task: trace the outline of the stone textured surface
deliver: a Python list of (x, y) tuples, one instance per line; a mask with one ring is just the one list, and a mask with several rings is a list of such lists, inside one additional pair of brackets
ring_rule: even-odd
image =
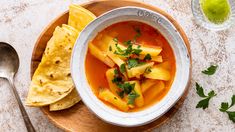
[[(235, 92), (235, 26), (226, 31), (216, 32), (206, 30), (195, 24), (191, 11), (191, 7), (190, 0), (140, 0), (152, 5), (157, 6), (169, 13), (178, 21), (185, 31), (190, 41), (193, 60), (193, 74), (189, 93), (183, 105), (171, 120), (154, 131), (206, 131), (204, 132), (213, 131), (235, 131), (235, 126), (224, 113), (219, 112), (218, 108), (221, 102), (230, 100), (230, 98)], [(71, 3), (79, 3), (87, 1), (85, 0), (0, 0), (0, 41), (4, 41), (10, 43), (18, 51), (21, 63), (20, 68), (15, 80), (16, 86), (22, 100), (25, 101), (30, 80), (29, 72), (31, 55), (34, 44), (44, 27), (57, 16), (68, 9), (68, 5)], [(0, 131), (26, 131), (21, 115), (15, 100), (12, 95), (6, 80), (0, 79)], [(39, 108), (33, 108), (25, 107), (37, 131), (42, 132), (50, 131), (51, 132), (60, 130), (48, 121)], [(196, 95), (195, 86), (194, 87), (195, 82), (199, 82), (206, 90), (206, 92), (212, 89), (216, 91), (217, 95), (210, 103), (210, 107), (206, 110), (196, 109), (195, 107), (200, 98)], [(219, 68), (215, 75), (210, 77), (201, 74), (201, 71), (211, 64), (218, 64)]]

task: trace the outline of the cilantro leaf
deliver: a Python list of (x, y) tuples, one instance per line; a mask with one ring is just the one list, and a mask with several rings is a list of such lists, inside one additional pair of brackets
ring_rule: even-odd
[(235, 103), (235, 95), (233, 95), (231, 99), (232, 101), (231, 105), (229, 106), (232, 107)]
[(235, 124), (235, 112), (228, 111), (226, 112), (228, 115), (230, 120), (232, 120)]
[(128, 68), (129, 69), (130, 69), (137, 66), (139, 62), (138, 61), (137, 59), (129, 59), (127, 60)]
[(222, 102), (221, 105), (220, 111), (222, 112), (226, 112), (229, 108), (229, 104), (226, 102)]
[(209, 97), (213, 97), (217, 95), (215, 94), (214, 90), (213, 90), (209, 92), (208, 95)]
[(204, 91), (202, 87), (196, 82), (196, 86), (197, 94), (204, 99), (200, 100), (196, 106), (196, 108), (201, 108), (205, 109), (208, 108), (209, 102), (212, 97), (216, 96), (215, 92), (213, 90), (209, 92), (207, 96), (204, 94)]
[(124, 97), (124, 91), (119, 91), (121, 92), (117, 92), (118, 96), (122, 98)]
[(144, 60), (151, 60), (152, 59), (150, 54), (147, 54), (144, 58)]
[(114, 74), (117, 75), (118, 74), (118, 70), (116, 69), (114, 69)]
[(202, 87), (196, 82), (196, 86), (197, 94), (201, 97), (207, 97), (204, 93), (204, 91)]
[(122, 43), (126, 45), (131, 45), (132, 43), (132, 41), (130, 40), (126, 41)]
[(234, 122), (235, 124), (235, 111), (228, 111), (235, 103), (235, 96), (234, 94), (231, 98), (231, 102), (230, 106), (228, 102), (223, 102), (222, 101), (221, 106), (219, 110), (222, 112), (226, 112), (228, 115), (230, 120)]
[(128, 103), (126, 104), (131, 105), (133, 105), (136, 98), (139, 97), (139, 93), (138, 95), (136, 92), (132, 92), (128, 94)]
[(200, 101), (199, 102), (196, 107), (197, 108), (204, 108), (202, 109), (208, 108), (210, 98), (206, 98)]
[(128, 94), (134, 89), (135, 85), (135, 83), (131, 84), (128, 82), (125, 83), (116, 85), (119, 87), (119, 88), (127, 94)]
[(120, 72), (123, 73), (126, 71), (125, 64), (126, 63), (124, 63), (120, 65)]
[(218, 67), (217, 65), (211, 65), (210, 67), (205, 70), (204, 70), (201, 72), (207, 75), (213, 75), (216, 71)]
[(139, 48), (135, 49), (133, 49), (133, 54), (135, 54), (139, 56), (139, 54), (143, 51)]

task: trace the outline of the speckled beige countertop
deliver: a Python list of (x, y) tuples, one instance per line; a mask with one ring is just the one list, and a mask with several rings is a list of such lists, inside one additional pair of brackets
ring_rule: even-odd
[[(230, 100), (230, 98), (235, 92), (235, 27), (234, 27), (222, 32), (214, 32), (206, 30), (195, 24), (191, 11), (191, 4), (190, 0), (140, 0), (146, 3), (159, 7), (169, 13), (178, 21), (185, 31), (188, 36), (191, 46), (193, 62), (193, 72), (189, 93), (183, 105), (180, 109), (170, 121), (160, 127), (155, 131), (186, 131), (184, 132), (195, 131), (197, 132), (202, 131), (208, 132), (209, 131), (229, 131), (235, 131), (235, 124), (230, 121), (224, 113), (219, 112), (220, 102)], [(12, 44), (18, 52), (21, 61), (20, 68), (15, 80), (17, 89), (19, 91), (21, 99), (25, 101), (30, 80), (30, 61), (33, 47), (39, 35), (45, 26), (56, 17), (67, 9), (70, 3), (81, 3), (87, 0), (0, 0), (0, 41), (4, 41)], [(0, 132), (13, 131), (26, 131), (21, 115), (15, 100), (10, 91), (7, 81), (0, 79)], [(39, 108), (33, 108), (25, 107), (37, 131), (41, 132), (45, 132), (62, 131), (47, 120)], [(203, 85), (207, 92), (211, 89), (215, 90), (217, 95), (210, 103), (210, 107), (204, 111), (201, 109), (196, 109), (195, 107), (200, 98), (196, 94), (194, 82), (196, 81)], [(210, 77), (201, 74), (201, 70), (202, 70), (211, 64), (218, 64), (219, 68), (215, 75)]]

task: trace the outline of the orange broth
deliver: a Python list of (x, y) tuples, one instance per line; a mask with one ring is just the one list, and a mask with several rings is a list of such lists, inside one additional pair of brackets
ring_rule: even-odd
[[(98, 34), (92, 42), (93, 44), (97, 45), (97, 44), (99, 40), (99, 36), (103, 34), (107, 34), (113, 37), (117, 37), (120, 42), (123, 42), (128, 40), (132, 40), (136, 34), (136, 30), (132, 30), (135, 28), (139, 28), (141, 32), (141, 36), (136, 39), (136, 42), (144, 46), (149, 46), (151, 47), (158, 46), (162, 47), (162, 50), (160, 54), (163, 58), (163, 62), (166, 61), (170, 62), (171, 67), (170, 71), (171, 75), (171, 79), (168, 81), (164, 81), (165, 85), (165, 89), (157, 96), (151, 101), (147, 102), (145, 102), (144, 106), (138, 108), (138, 107), (129, 110), (129, 112), (142, 110), (156, 103), (162, 99), (167, 93), (169, 90), (174, 79), (176, 68), (175, 59), (173, 51), (169, 44), (162, 34), (160, 34), (157, 30), (150, 26), (146, 24), (140, 22), (132, 21), (126, 21), (128, 22), (123, 22), (114, 24), (108, 27), (102, 31), (98, 33)], [(101, 87), (109, 88), (105, 73), (111, 67), (109, 67), (105, 64), (91, 55), (88, 50), (85, 61), (86, 76), (89, 83), (95, 95), (98, 97), (99, 89)], [(113, 105), (104, 101), (103, 101), (105, 104), (116, 109)], [(148, 98), (148, 95), (143, 94), (144, 98)]]

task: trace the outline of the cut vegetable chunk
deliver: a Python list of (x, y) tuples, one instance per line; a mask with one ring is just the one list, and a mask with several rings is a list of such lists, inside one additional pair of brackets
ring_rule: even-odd
[(109, 43), (114, 40), (113, 39), (111, 36), (107, 35), (103, 35), (101, 39), (101, 41), (99, 41), (98, 45), (101, 50), (106, 52), (109, 51)]
[(109, 86), (109, 87), (113, 94), (114, 93), (116, 95), (118, 94), (116, 93), (120, 90), (117, 89), (119, 89), (116, 84), (111, 81), (114, 79), (115, 71), (114, 73), (115, 68), (113, 68), (106, 71), (106, 76)]
[(99, 92), (99, 93), (98, 97), (103, 100), (108, 102), (112, 104), (116, 107), (123, 111), (128, 111), (129, 108), (126, 102), (122, 100), (117, 96), (115, 96), (112, 92), (107, 89), (101, 89)]
[(147, 91), (149, 88), (158, 82), (159, 81), (151, 79), (147, 79), (143, 81), (141, 85), (141, 89), (143, 93)]
[(158, 82), (147, 90), (144, 94), (145, 101), (148, 102), (152, 101), (153, 99), (165, 89), (165, 85), (163, 81), (158, 81)]
[(171, 65), (169, 61), (164, 61), (166, 62), (161, 63), (155, 66), (157, 67), (161, 67), (167, 70), (171, 70)]
[(154, 65), (154, 62), (148, 62), (150, 63), (143, 64), (133, 68), (129, 69), (127, 69), (127, 73), (129, 78), (136, 77), (136, 78), (140, 78), (140, 75), (144, 74), (146, 70), (146, 68), (151, 67)]
[(113, 67), (115, 64), (107, 55), (100, 50), (94, 45), (91, 43), (89, 45), (89, 50), (92, 55), (98, 59), (103, 62), (110, 67)]
[(170, 74), (171, 73), (167, 70), (161, 67), (153, 66), (155, 67), (151, 68), (151, 72), (147, 73), (144, 74), (144, 77), (152, 79), (162, 80), (166, 81), (170, 80), (170, 76), (171, 78)]

